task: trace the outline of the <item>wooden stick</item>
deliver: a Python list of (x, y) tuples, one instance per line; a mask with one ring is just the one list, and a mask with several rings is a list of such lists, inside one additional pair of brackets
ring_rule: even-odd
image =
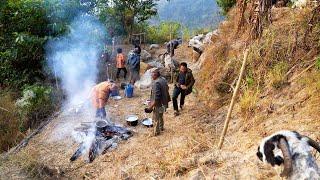
[(225, 136), (227, 132), (229, 122), (231, 118), (231, 114), (235, 103), (236, 97), (238, 93), (241, 82), (244, 72), (248, 55), (249, 49), (246, 49), (244, 53), (244, 57), (242, 65), (239, 76), (236, 87), (235, 87), (231, 101), (228, 111), (227, 116), (225, 121), (224, 126), (220, 139), (218, 146), (219, 149), (221, 149), (224, 139)]
[(292, 82), (302, 75), (316, 64), (317, 61), (316, 61), (310, 65), (300, 73), (296, 76), (292, 78), (292, 79), (287, 82), (291, 83)]
[(0, 107), (0, 109), (6, 111), (10, 113), (10, 111), (2, 107)]

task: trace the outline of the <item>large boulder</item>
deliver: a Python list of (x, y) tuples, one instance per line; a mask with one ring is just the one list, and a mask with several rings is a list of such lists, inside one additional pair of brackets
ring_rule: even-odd
[(158, 49), (160, 48), (160, 45), (158, 44), (152, 44), (149, 46), (149, 50)]
[(147, 51), (146, 50), (142, 50), (141, 53), (141, 57), (140, 57), (142, 62), (144, 62), (148, 61), (152, 59), (152, 55)]

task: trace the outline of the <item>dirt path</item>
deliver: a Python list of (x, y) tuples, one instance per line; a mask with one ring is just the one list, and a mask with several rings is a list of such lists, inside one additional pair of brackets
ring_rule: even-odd
[[(72, 136), (73, 129), (83, 121), (88, 121), (80, 115), (62, 115), (54, 120), (38, 135), (30, 141), (29, 145), (11, 159), (4, 167), (6, 167), (1, 176), (12, 179), (20, 179), (17, 175), (20, 169), (29, 172), (33, 172), (29, 176), (40, 174), (40, 177), (53, 177), (77, 179), (117, 179), (130, 177), (136, 179), (164, 178), (168, 179), (177, 178), (184, 176), (189, 176), (188, 172), (194, 169), (198, 168), (196, 163), (191, 160), (197, 155), (203, 153), (213, 147), (214, 142), (216, 138), (215, 131), (207, 130), (216, 128), (209, 123), (210, 115), (202, 104), (196, 100), (196, 94), (192, 94), (186, 98), (186, 105), (180, 116), (174, 118), (171, 104), (165, 116), (165, 130), (159, 137), (151, 137), (153, 128), (147, 128), (140, 124), (136, 127), (127, 127), (134, 132), (134, 136), (128, 140), (120, 142), (117, 148), (98, 157), (91, 163), (86, 163), (82, 157), (72, 163), (69, 160), (72, 155), (79, 145)], [(119, 101), (110, 100), (108, 104), (107, 108), (114, 122), (126, 126), (125, 121), (125, 117), (129, 114), (136, 114), (141, 119), (145, 117), (143, 102), (149, 97), (150, 90), (135, 90), (135, 96), (129, 99), (125, 98)], [(185, 61), (186, 57), (184, 49), (180, 49), (177, 53)], [(16, 167), (17, 172), (12, 172), (13, 169), (8, 167)], [(203, 168), (209, 168), (211, 164), (203, 166)], [(171, 85), (170, 94), (173, 89)], [(203, 171), (205, 176), (207, 171)], [(123, 97), (123, 90), (121, 94)]]

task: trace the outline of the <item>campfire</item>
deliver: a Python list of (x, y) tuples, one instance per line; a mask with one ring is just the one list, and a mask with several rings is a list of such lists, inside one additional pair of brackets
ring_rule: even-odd
[(110, 125), (107, 121), (101, 120), (94, 122), (83, 122), (80, 127), (74, 129), (80, 134), (84, 137), (82, 142), (77, 149), (70, 159), (70, 161), (74, 161), (84, 154), (88, 153), (88, 160), (91, 164), (94, 160), (98, 155), (106, 153), (109, 148), (115, 147), (120, 140), (126, 140), (132, 136), (132, 132), (120, 126)]

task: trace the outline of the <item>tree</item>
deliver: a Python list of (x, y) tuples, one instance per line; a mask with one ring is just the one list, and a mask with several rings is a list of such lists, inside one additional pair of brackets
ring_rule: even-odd
[[(118, 24), (118, 26), (109, 26), (110, 31), (114, 33), (118, 30), (124, 34), (128, 34), (132, 33), (133, 28), (136, 23), (140, 23), (144, 22), (157, 14), (157, 8), (156, 10), (157, 1), (159, 0), (111, 0), (107, 3), (109, 3), (109, 7), (105, 9), (103, 13), (99, 13), (107, 23), (112, 24)], [(113, 30), (112, 27), (116, 27)], [(116, 28), (120, 28), (121, 29), (116, 29)]]

